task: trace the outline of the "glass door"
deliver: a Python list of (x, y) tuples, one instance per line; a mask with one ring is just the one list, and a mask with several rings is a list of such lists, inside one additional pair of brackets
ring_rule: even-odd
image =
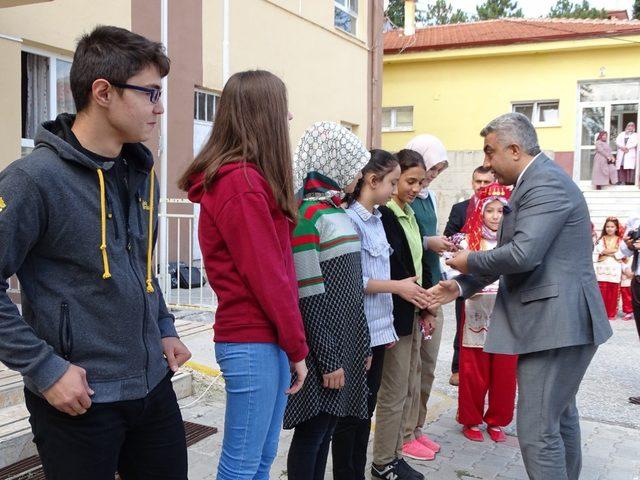
[(593, 158), (595, 150), (595, 142), (598, 132), (605, 130), (607, 111), (607, 104), (592, 104), (581, 108), (581, 124), (579, 146), (580, 164), (578, 181), (590, 181), (591, 179), (593, 164)]

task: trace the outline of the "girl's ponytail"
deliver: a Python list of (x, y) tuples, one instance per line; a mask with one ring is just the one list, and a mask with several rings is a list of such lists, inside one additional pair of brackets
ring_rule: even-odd
[(371, 157), (369, 161), (362, 170), (362, 175), (355, 186), (353, 192), (347, 194), (344, 200), (348, 206), (350, 205), (359, 199), (365, 180), (365, 176), (370, 173), (372, 173), (381, 179), (394, 170), (399, 163), (396, 156), (384, 150), (378, 149), (374, 149), (370, 151)]

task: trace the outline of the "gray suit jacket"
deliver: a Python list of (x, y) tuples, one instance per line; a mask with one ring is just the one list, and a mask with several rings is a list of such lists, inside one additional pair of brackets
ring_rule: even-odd
[(471, 274), (456, 277), (465, 298), (470, 297), (485, 286), (499, 278), (499, 289), (484, 350), (491, 353), (520, 354), (578, 345), (604, 343), (612, 334), (596, 279), (592, 262), (592, 244), (589, 212), (582, 193), (569, 176), (552, 160), (541, 154), (524, 173), (506, 208), (499, 234), (498, 246), (490, 251), (470, 253), (467, 265)]

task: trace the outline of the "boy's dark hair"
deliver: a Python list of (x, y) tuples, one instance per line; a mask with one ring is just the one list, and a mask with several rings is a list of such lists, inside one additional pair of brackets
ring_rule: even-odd
[(396, 156), (400, 165), (402, 172), (410, 168), (416, 167), (420, 167), (426, 170), (426, 166), (423, 158), (421, 154), (413, 150), (409, 149), (403, 149), (396, 153)]
[(378, 149), (373, 149), (369, 151), (371, 155), (369, 162), (362, 168), (362, 176), (355, 185), (354, 191), (345, 197), (347, 204), (350, 205), (360, 197), (361, 190), (364, 183), (365, 177), (368, 173), (372, 173), (381, 180), (389, 173), (394, 170), (399, 163), (395, 155), (384, 150)]
[(76, 111), (81, 111), (88, 106), (93, 82), (97, 79), (104, 79), (111, 83), (126, 83), (128, 79), (135, 75), (148, 66), (156, 66), (161, 77), (167, 76), (170, 69), (170, 62), (161, 43), (152, 41), (140, 35), (119, 27), (109, 26), (98, 26), (91, 33), (83, 35), (78, 42), (70, 72), (70, 86), (76, 107)]

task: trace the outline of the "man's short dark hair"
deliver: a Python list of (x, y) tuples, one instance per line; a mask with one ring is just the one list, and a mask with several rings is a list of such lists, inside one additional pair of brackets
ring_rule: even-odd
[(491, 169), (483, 166), (484, 165), (481, 165), (477, 167), (473, 170), (472, 177), (475, 176), (476, 173), (480, 174), (484, 174), (491, 173)]
[(140, 35), (119, 27), (109, 26), (98, 26), (90, 34), (86, 34), (81, 37), (76, 48), (70, 73), (70, 86), (77, 112), (86, 108), (89, 103), (93, 82), (97, 79), (104, 79), (112, 83), (125, 83), (130, 78), (149, 66), (156, 66), (161, 77), (167, 76), (170, 69), (170, 62), (161, 43), (152, 41)]

